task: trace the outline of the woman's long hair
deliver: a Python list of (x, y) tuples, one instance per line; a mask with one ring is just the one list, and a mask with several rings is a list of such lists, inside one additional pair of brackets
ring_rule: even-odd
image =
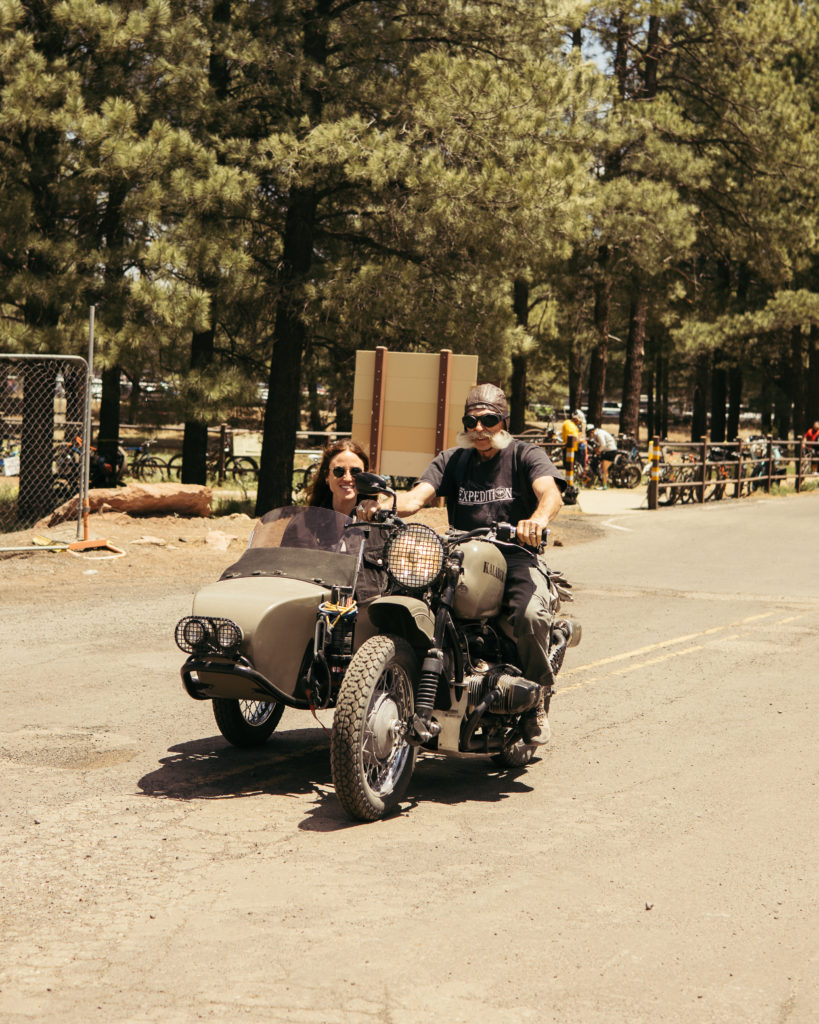
[(327, 479), (331, 462), (334, 457), (345, 451), (350, 451), (362, 461), (365, 472), (369, 467), (368, 457), (362, 448), (356, 442), (349, 438), (342, 438), (324, 447), (321, 460), (316, 470), (312, 473), (306, 489), (307, 505), (317, 507), (332, 507), (332, 494)]

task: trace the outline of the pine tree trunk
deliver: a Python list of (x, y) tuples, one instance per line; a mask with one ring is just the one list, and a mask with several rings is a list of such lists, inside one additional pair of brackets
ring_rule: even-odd
[(521, 434), (525, 428), (526, 392), (527, 388), (526, 383), (527, 361), (524, 355), (518, 354), (511, 357), (512, 367), (510, 393), (509, 397), (510, 409), (509, 429), (512, 434)]
[(819, 327), (811, 325), (808, 344), (808, 373), (806, 391), (806, 422), (812, 424), (819, 419), (819, 346), (817, 342), (819, 338)]
[(735, 364), (728, 368), (728, 383), (729, 405), (727, 425), (727, 436), (729, 440), (735, 440), (739, 437), (740, 411), (743, 381), (741, 368)]
[[(606, 275), (595, 284), (594, 321), (598, 339), (592, 351), (589, 372), (587, 417), (589, 422), (598, 425), (602, 423), (602, 404), (605, 399), (608, 350), (610, 331), (611, 303), (611, 279)], [(602, 246), (597, 261), (603, 273), (608, 260), (608, 248)]]
[(648, 305), (648, 293), (644, 283), (636, 276), (634, 280), (630, 312), (623, 387), (623, 399), (620, 418), (620, 432), (639, 440), (640, 397), (642, 386), (642, 375), (645, 347), (645, 336)]
[[(510, 415), (509, 428), (511, 433), (520, 434), (525, 428), (525, 422), (527, 398), (527, 358), (523, 353), (512, 355), (512, 370), (509, 400), (510, 404)], [(517, 325), (526, 329), (528, 325), (529, 285), (525, 279), (519, 278), (513, 282), (513, 308)]]
[(313, 189), (296, 189), (291, 195), (287, 213), (282, 258), (281, 289), (277, 307), (269, 384), (269, 395), (265, 411), (256, 512), (259, 516), (275, 507), (288, 504), (290, 500), (296, 433), (300, 426), (301, 365), (305, 339), (300, 285), (311, 266), (315, 224), (316, 198)]
[(803, 342), (801, 326), (797, 325), (791, 328), (791, 383), (793, 407), (793, 429), (795, 438), (801, 437), (807, 428), (805, 402), (806, 386), (803, 353)]
[(701, 352), (697, 358), (696, 364), (695, 383), (693, 402), (693, 408), (690, 440), (699, 442), (707, 432), (707, 397), (709, 392), (710, 370), (711, 356), (710, 352)]
[[(206, 485), (207, 477), (208, 421), (190, 417), (185, 420), (182, 453), (183, 463), (181, 483)], [(204, 331), (194, 333), (191, 342), (191, 370), (204, 370), (212, 363), (214, 350), (214, 330), (212, 327)], [(203, 396), (197, 395), (198, 405)]]
[(713, 442), (724, 442), (726, 438), (726, 412), (727, 390), (727, 374), (725, 368), (721, 365), (722, 357), (721, 350), (716, 350), (713, 356), (713, 364), (711, 376), (711, 404), (710, 437)]
[(97, 447), (99, 451), (112, 466), (116, 464), (117, 451), (119, 446), (120, 428), (120, 388), (121, 370), (118, 365), (105, 368), (102, 372), (102, 392), (99, 415), (99, 425), (97, 435)]

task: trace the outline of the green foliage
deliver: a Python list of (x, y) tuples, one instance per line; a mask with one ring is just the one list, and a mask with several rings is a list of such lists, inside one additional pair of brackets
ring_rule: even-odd
[[(203, 3), (0, 0), (0, 316), (6, 349), (84, 352), (88, 304), (97, 304), (99, 366), (122, 366), (132, 379), (165, 375), (179, 384), (179, 416), (213, 422), (247, 391), (249, 380), (275, 380), (285, 321), (301, 345), (281, 387), (299, 388), (298, 372), (307, 359), (342, 407), (350, 401), (353, 350), (364, 347), (479, 353), (481, 376), (509, 382), (513, 358), (524, 360), (539, 394), (565, 394), (567, 360), (585, 382), (591, 352), (605, 342), (613, 366), (623, 362), (637, 292), (645, 298), (647, 345), (687, 368), (702, 351), (720, 350), (722, 359), (785, 355), (787, 332), (817, 324), (819, 17), (814, 6), (786, 0), (649, 0), (408, 4)], [(211, 335), (210, 365), (191, 369), (191, 338)], [(512, 306), (515, 281), (526, 283), (526, 310)], [(293, 446), (285, 419), (273, 447)]]

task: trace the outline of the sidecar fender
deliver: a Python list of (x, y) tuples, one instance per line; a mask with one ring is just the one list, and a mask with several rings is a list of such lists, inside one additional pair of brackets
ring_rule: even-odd
[(434, 636), (435, 619), (426, 604), (418, 598), (394, 595), (376, 599), (367, 605), (367, 612), (372, 623), (376, 628), (377, 632), (395, 634), (404, 638), (414, 647), (428, 647)]
[[(241, 652), (256, 670), (287, 694), (295, 694), (300, 667), (307, 647), (314, 635), (317, 609), (321, 601), (329, 598), (331, 591), (318, 585), (289, 578), (248, 577), (222, 580), (204, 587), (195, 594), (192, 614), (230, 618), (241, 628), (243, 636)], [(219, 690), (210, 695), (223, 695)], [(225, 677), (218, 679), (223, 685)]]

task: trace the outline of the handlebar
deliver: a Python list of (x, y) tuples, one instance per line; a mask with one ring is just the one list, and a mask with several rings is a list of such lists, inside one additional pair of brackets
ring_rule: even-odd
[[(516, 544), (521, 547), (526, 548), (530, 547), (517, 540), (517, 528), (515, 524), (503, 522), (497, 522), (469, 531), (447, 531), (447, 535), (453, 542), (458, 543), (465, 540), (493, 535), (492, 539), (505, 543)], [(549, 528), (543, 528), (540, 539), (539, 547), (544, 546), (548, 538)]]

